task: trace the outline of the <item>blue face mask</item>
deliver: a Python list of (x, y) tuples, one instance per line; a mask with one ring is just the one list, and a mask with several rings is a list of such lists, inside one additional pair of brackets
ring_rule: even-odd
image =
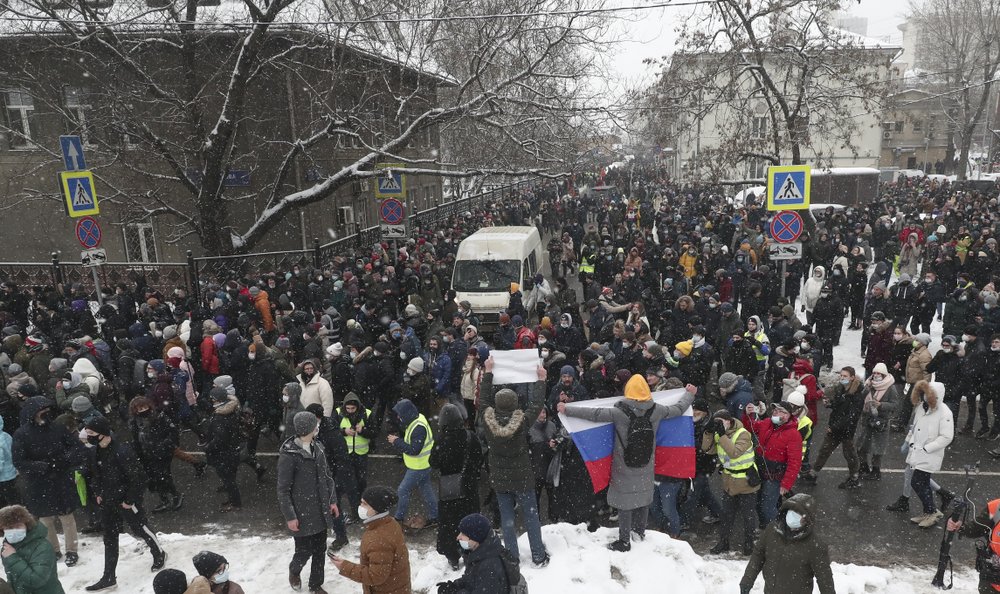
[(793, 510), (787, 510), (785, 518), (785, 522), (788, 527), (793, 530), (801, 529), (802, 525), (802, 516), (798, 513)]
[(470, 541), (466, 540), (459, 540), (460, 547), (464, 550), (469, 550), (471, 545)]
[(213, 577), (213, 582), (216, 584), (223, 584), (229, 581), (229, 569), (227, 565), (226, 569)]
[(26, 536), (26, 528), (11, 528), (4, 530), (3, 534), (6, 541), (11, 544), (16, 544), (22, 542)]
[(774, 414), (771, 418), (772, 423), (775, 425), (779, 425), (783, 424), (783, 421), (782, 421), (780, 416)]
[(850, 379), (846, 378), (842, 378), (839, 380), (841, 385), (849, 385), (850, 381)]

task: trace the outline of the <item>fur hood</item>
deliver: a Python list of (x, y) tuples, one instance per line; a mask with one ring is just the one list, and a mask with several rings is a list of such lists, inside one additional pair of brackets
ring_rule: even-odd
[(919, 406), (925, 399), (930, 409), (935, 409), (940, 401), (944, 399), (945, 388), (944, 384), (939, 382), (929, 382), (925, 380), (921, 380), (915, 383), (910, 395), (911, 403), (914, 407)]
[(505, 415), (497, 415), (496, 411), (492, 406), (485, 411), (483, 418), (488, 430), (496, 437), (501, 438), (509, 438), (514, 436), (525, 420), (525, 416), (523, 410), (517, 409), (508, 417)]

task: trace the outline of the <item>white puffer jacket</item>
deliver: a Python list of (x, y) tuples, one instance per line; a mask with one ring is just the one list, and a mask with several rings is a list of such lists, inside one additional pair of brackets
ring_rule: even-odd
[(911, 401), (914, 406), (914, 422), (904, 442), (909, 446), (906, 462), (915, 469), (931, 473), (940, 471), (946, 448), (952, 442), (954, 435), (954, 422), (951, 410), (943, 404), (945, 388), (942, 383), (921, 380), (914, 385), (911, 395)]
[(103, 376), (89, 359), (81, 356), (74, 364), (72, 370), (80, 375), (82, 380), (88, 387), (92, 398), (97, 395), (100, 389)]

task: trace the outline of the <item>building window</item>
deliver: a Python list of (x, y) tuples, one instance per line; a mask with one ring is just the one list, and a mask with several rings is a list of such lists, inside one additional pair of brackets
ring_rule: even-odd
[(767, 164), (765, 161), (758, 159), (753, 159), (748, 161), (747, 174), (747, 179), (762, 179), (766, 176)]
[(33, 98), (26, 91), (16, 89), (7, 91), (3, 95), (7, 126), (10, 132), (9, 144), (11, 149), (30, 149), (35, 147), (33, 139), (37, 127), (33, 102)]
[(922, 132), (923, 130), (923, 121), (921, 120), (914, 120), (912, 124), (913, 130), (915, 132)]
[(72, 120), (75, 125), (75, 132), (78, 132), (84, 145), (91, 147), (94, 146), (96, 140), (90, 123), (88, 120), (88, 114), (92, 109), (89, 100), (89, 92), (87, 88), (73, 87), (68, 86), (64, 88), (64, 100), (67, 111)]
[(904, 122), (900, 121), (896, 121), (894, 124), (894, 128), (895, 132), (903, 132), (904, 128)]
[(752, 120), (751, 138), (757, 140), (761, 140), (765, 139), (767, 135), (768, 125), (767, 116), (754, 116)]
[(123, 228), (126, 259), (129, 262), (156, 262), (157, 258), (154, 231), (152, 223), (132, 223), (124, 226)]

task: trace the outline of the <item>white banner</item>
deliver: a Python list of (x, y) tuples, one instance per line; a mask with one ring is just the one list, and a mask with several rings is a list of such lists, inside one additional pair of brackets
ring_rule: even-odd
[(499, 351), (498, 350), (490, 351), (494, 361), (494, 367), (493, 372), (495, 385), (508, 384), (533, 383), (537, 380), (537, 366), (542, 364), (537, 349), (523, 349), (519, 350)]

